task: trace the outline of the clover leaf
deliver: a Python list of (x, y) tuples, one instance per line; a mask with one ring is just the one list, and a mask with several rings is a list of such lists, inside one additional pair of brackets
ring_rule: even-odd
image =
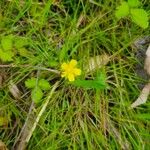
[(39, 79), (39, 80), (36, 78), (32, 77), (32, 78), (26, 80), (25, 82), (25, 86), (30, 89), (31, 89), (31, 98), (35, 103), (39, 103), (41, 100), (44, 94), (43, 93), (44, 90), (46, 90), (50, 89), (50, 85), (48, 81), (44, 79)]

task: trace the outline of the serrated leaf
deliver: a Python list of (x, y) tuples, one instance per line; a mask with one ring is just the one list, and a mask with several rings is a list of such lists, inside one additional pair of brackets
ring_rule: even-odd
[(30, 78), (32, 79), (27, 79), (25, 82), (25, 86), (28, 88), (35, 88), (37, 84), (37, 79), (35, 78)]
[(20, 48), (24, 47), (24, 46), (28, 45), (28, 40), (26, 38), (18, 37), (15, 39), (15, 45), (14, 43), (15, 48), (19, 49)]
[(115, 14), (115, 15), (117, 18), (118, 19), (125, 17), (129, 14), (129, 7), (127, 2), (122, 2), (120, 6), (118, 6), (116, 11)]
[(148, 19), (148, 15), (146, 11), (143, 9), (131, 9), (131, 17), (133, 21), (134, 22), (138, 25), (144, 29), (146, 29), (149, 25)]
[(141, 2), (140, 4), (139, 0), (128, 0), (128, 5), (131, 7), (136, 7), (140, 6)]
[(101, 90), (106, 88), (107, 87), (106, 80), (105, 72), (103, 71), (98, 71), (96, 76), (95, 80), (79, 80), (81, 79), (76, 80), (71, 84), (74, 84), (76, 86), (88, 89), (100, 89)]
[(42, 90), (49, 90), (50, 89), (50, 85), (48, 81), (44, 79), (40, 79), (38, 85)]
[(84, 88), (89, 89), (105, 89), (106, 85), (102, 84), (104, 83), (98, 80), (75, 80), (73, 84), (73, 85)]
[(141, 114), (137, 114), (133, 117), (143, 120), (148, 120), (146, 121), (150, 120), (150, 114), (148, 113), (143, 113)]
[(11, 51), (4, 51), (0, 49), (0, 59), (4, 62), (8, 62), (13, 61), (13, 59), (14, 53)]
[(7, 51), (12, 49), (13, 45), (12, 42), (13, 44), (12, 40), (12, 36), (10, 35), (8, 36), (6, 36), (2, 37), (1, 41), (1, 45), (3, 49), (3, 50)]
[(32, 91), (31, 93), (31, 97), (32, 99), (35, 103), (39, 103), (41, 100), (43, 96), (43, 92), (42, 91), (39, 87), (35, 87)]

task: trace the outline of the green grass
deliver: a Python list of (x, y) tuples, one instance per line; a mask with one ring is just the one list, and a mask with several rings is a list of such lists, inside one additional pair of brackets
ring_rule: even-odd
[[(137, 63), (135, 56), (136, 49), (132, 47), (133, 42), (138, 38), (150, 34), (150, 28), (144, 30), (139, 27), (128, 19), (124, 19), (117, 22), (114, 15), (115, 9), (118, 5), (120, 1), (104, 0), (87, 1), (81, 0), (60, 0), (56, 1), (48, 0), (38, 2), (37, 0), (32, 1), (30, 0), (24, 1), (14, 0), (10, 1), (4, 0), (0, 0), (0, 39), (5, 35), (10, 35), (24, 37), (29, 41), (26, 49), (29, 54), (24, 57), (18, 54), (14, 57), (14, 61), (9, 63), (0, 62), (1, 64), (12, 64), (16, 66), (0, 67), (0, 74), (3, 78), (3, 85), (0, 90), (0, 116), (7, 118), (6, 124), (0, 127), (0, 139), (11, 149), (19, 134), (26, 120), (29, 108), (31, 104), (30, 90), (26, 88), (24, 83), (28, 78), (35, 77), (39, 79), (44, 78), (53, 85), (56, 81), (60, 81), (59, 86), (55, 91), (39, 121), (27, 146), (27, 150), (94, 150), (107, 149), (111, 150), (122, 149), (148, 150), (150, 146), (150, 117), (149, 113), (150, 109), (150, 105), (149, 101), (135, 109), (129, 109), (130, 105), (138, 96), (140, 92), (138, 88), (139, 78), (135, 73), (134, 68)], [(90, 57), (105, 54), (111, 55), (109, 63), (99, 70), (106, 73), (106, 81), (108, 86), (105, 90), (86, 89), (75, 87), (59, 77), (59, 75), (45, 70), (41, 70), (40, 67), (49, 68), (59, 70), (61, 65), (64, 61), (74, 59), (78, 60), (80, 67), (84, 70), (85, 64)], [(21, 92), (21, 98), (15, 99), (10, 92), (9, 87), (10, 81), (17, 85)], [(51, 90), (51, 88), (44, 96), (41, 104), (35, 106), (37, 116)], [(149, 0), (143, 0), (142, 2), (146, 11), (150, 13)], [(89, 77), (94, 78), (95, 73), (90, 73)], [(84, 71), (82, 77), (83, 78), (88, 76)]]

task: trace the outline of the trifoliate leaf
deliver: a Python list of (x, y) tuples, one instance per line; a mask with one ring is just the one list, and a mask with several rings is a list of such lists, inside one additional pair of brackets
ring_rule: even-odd
[(128, 0), (128, 5), (131, 7), (136, 7), (140, 6), (141, 2), (140, 4), (139, 0)]
[(13, 58), (14, 54), (12, 51), (4, 51), (0, 49), (0, 59), (4, 62), (8, 62), (13, 61), (12, 56)]
[(39, 103), (41, 100), (43, 96), (43, 92), (42, 91), (39, 87), (35, 87), (32, 91), (31, 93), (31, 97), (32, 99), (35, 103)]
[(44, 79), (40, 79), (38, 85), (42, 90), (49, 90), (50, 89), (50, 85), (48, 81)]
[(3, 50), (8, 51), (6, 50), (11, 50), (13, 46), (12, 44), (13, 42), (12, 41), (12, 37), (13, 36), (10, 35), (2, 37), (1, 41), (1, 45), (3, 49)]
[(116, 15), (117, 19), (119, 19), (123, 17), (126, 17), (129, 13), (129, 7), (127, 2), (122, 2), (120, 6), (118, 6), (116, 12), (115, 13), (115, 17)]
[(35, 78), (30, 78), (32, 79), (27, 79), (25, 82), (25, 86), (28, 88), (35, 88), (37, 84), (37, 79)]
[(16, 38), (15, 39), (15, 45), (14, 43), (15, 47), (16, 48), (18, 49), (23, 47), (27, 45), (28, 45), (28, 40), (25, 38), (18, 37)]
[(131, 17), (134, 22), (138, 25), (144, 29), (146, 29), (149, 25), (148, 19), (148, 15), (146, 11), (143, 9), (131, 9)]

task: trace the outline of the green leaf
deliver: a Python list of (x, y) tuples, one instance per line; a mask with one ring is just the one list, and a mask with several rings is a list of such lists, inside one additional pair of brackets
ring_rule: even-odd
[(131, 7), (136, 7), (140, 6), (141, 2), (140, 4), (139, 0), (128, 0), (128, 5)]
[(150, 114), (148, 113), (144, 113), (142, 114), (136, 114), (135, 117), (142, 120), (150, 120)]
[(12, 44), (12, 37), (13, 36), (10, 35), (2, 37), (1, 41), (1, 45), (3, 49), (3, 50), (7, 51), (12, 49), (13, 45)]
[(15, 39), (15, 48), (19, 49), (20, 48), (24, 47), (24, 46), (28, 45), (28, 40), (26, 38), (18, 37), (16, 38)]
[(115, 15), (117, 18), (118, 19), (125, 17), (129, 14), (129, 7), (127, 2), (122, 2), (120, 6), (118, 6), (116, 11), (115, 14)]
[(50, 85), (48, 81), (44, 79), (40, 79), (38, 85), (42, 90), (49, 90), (50, 89)]
[(31, 97), (32, 99), (35, 103), (39, 103), (41, 100), (43, 96), (43, 92), (42, 91), (39, 87), (35, 87), (32, 91), (31, 93)]
[(106, 83), (105, 85), (104, 81), (99, 80), (95, 79), (97, 80), (78, 80), (80, 79), (76, 80), (73, 82), (73, 85), (84, 88), (91, 89), (105, 89), (106, 87)]
[(148, 15), (146, 11), (143, 9), (131, 9), (131, 17), (133, 21), (134, 22), (138, 25), (144, 29), (146, 29), (149, 25), (148, 19)]
[(13, 58), (14, 54), (12, 51), (4, 51), (0, 49), (0, 59), (4, 62), (8, 62), (13, 61), (12, 56)]
[(30, 78), (32, 79), (27, 79), (25, 82), (25, 86), (28, 88), (35, 88), (37, 85), (37, 79), (35, 78)]

